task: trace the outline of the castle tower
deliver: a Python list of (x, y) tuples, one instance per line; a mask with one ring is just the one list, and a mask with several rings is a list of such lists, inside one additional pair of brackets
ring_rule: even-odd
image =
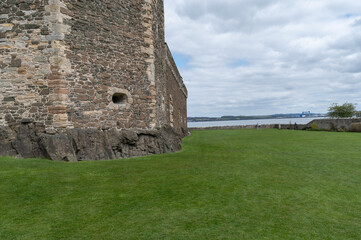
[[(0, 155), (9, 155), (23, 157), (47, 157), (57, 160), (89, 160), (117, 158), (175, 151), (179, 149), (179, 139), (187, 133), (186, 112), (187, 91), (164, 39), (164, 9), (162, 0), (122, 0), (118, 1), (108, 0), (91, 1), (69, 0), (1, 0), (0, 5), (0, 129)], [(95, 153), (94, 146), (102, 146)]]

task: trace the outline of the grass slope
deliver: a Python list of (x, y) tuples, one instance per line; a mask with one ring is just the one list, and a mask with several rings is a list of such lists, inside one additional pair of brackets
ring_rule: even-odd
[(184, 149), (181, 153), (132, 159), (112, 161), (72, 163), (53, 162), (46, 160), (0, 158), (0, 239), (224, 239), (361, 239), (361, 134), (319, 132), (264, 130), (226, 130), (222, 131), (197, 131), (184, 140)]

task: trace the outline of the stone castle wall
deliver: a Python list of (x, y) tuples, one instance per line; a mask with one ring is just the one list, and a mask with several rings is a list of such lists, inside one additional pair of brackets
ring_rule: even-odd
[(55, 134), (73, 129), (91, 128), (106, 131), (110, 129), (137, 129), (154, 130), (170, 125), (177, 135), (183, 136), (187, 131), (186, 114), (187, 92), (164, 39), (164, 9), (162, 0), (141, 0), (125, 1), (101, 0), (97, 1), (63, 0), (1, 0), (0, 8), (0, 126), (15, 129), (22, 124), (32, 124), (34, 128), (47, 134)]
[(177, 68), (170, 51), (167, 45), (166, 52), (167, 54), (165, 58), (167, 66), (166, 71), (166, 79), (168, 80), (166, 84), (167, 93), (168, 93), (166, 97), (167, 107), (166, 111), (167, 115), (167, 120), (173, 128), (175, 128), (177, 132), (182, 132), (187, 131), (187, 99), (188, 93), (181, 76)]
[[(156, 107), (157, 108), (154, 58), (154, 47), (152, 25), (158, 25), (157, 21), (153, 23), (152, 5), (146, 1), (98, 1), (76, 2), (67, 0), (65, 13), (72, 17), (65, 22), (71, 27), (71, 33), (65, 36), (65, 44), (70, 47), (68, 57), (74, 69), (67, 77), (67, 81), (72, 85), (68, 94), (73, 105), (69, 107), (69, 120), (77, 127), (96, 127), (101, 126), (106, 128), (110, 127), (127, 128), (151, 128), (157, 125)], [(123, 94), (126, 99), (122, 104), (112, 102), (112, 98), (115, 93)]]

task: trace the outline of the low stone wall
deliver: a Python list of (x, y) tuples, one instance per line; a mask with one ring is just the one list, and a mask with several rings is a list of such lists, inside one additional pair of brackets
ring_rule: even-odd
[(44, 128), (39, 127), (32, 123), (22, 124), (14, 128), (4, 127), (0, 127), (0, 156), (10, 156), (22, 158), (45, 158), (57, 161), (73, 161), (96, 160), (116, 159), (174, 152), (181, 150), (181, 136), (176, 133), (171, 127), (165, 127), (155, 130), (142, 130), (138, 129), (122, 130), (113, 129), (105, 130), (87, 128), (81, 129), (70, 129), (52, 134), (45, 133)]
[(203, 127), (193, 128), (189, 128), (190, 131), (195, 130), (227, 130), (246, 129), (279, 129), (298, 130), (303, 130), (307, 128), (309, 126), (306, 124), (267, 124), (263, 125), (246, 125), (232, 126), (228, 126), (208, 127)]
[(307, 124), (311, 127), (314, 124), (316, 124), (318, 129), (322, 130), (331, 131), (340, 131), (338, 130), (348, 131), (350, 130), (350, 126), (352, 123), (361, 122), (361, 118), (348, 118), (344, 119), (318, 119), (314, 120)]

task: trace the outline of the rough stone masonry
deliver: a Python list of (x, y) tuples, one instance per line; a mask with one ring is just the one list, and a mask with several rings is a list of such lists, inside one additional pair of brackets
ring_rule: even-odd
[(34, 157), (68, 161), (111, 159), (146, 155), (150, 154), (173, 152), (181, 149), (181, 138), (187, 134), (187, 91), (166, 43), (164, 33), (164, 8), (162, 0), (94, 0), (90, 1), (78, 0), (1, 0), (0, 5), (0, 155), (30, 158)]

